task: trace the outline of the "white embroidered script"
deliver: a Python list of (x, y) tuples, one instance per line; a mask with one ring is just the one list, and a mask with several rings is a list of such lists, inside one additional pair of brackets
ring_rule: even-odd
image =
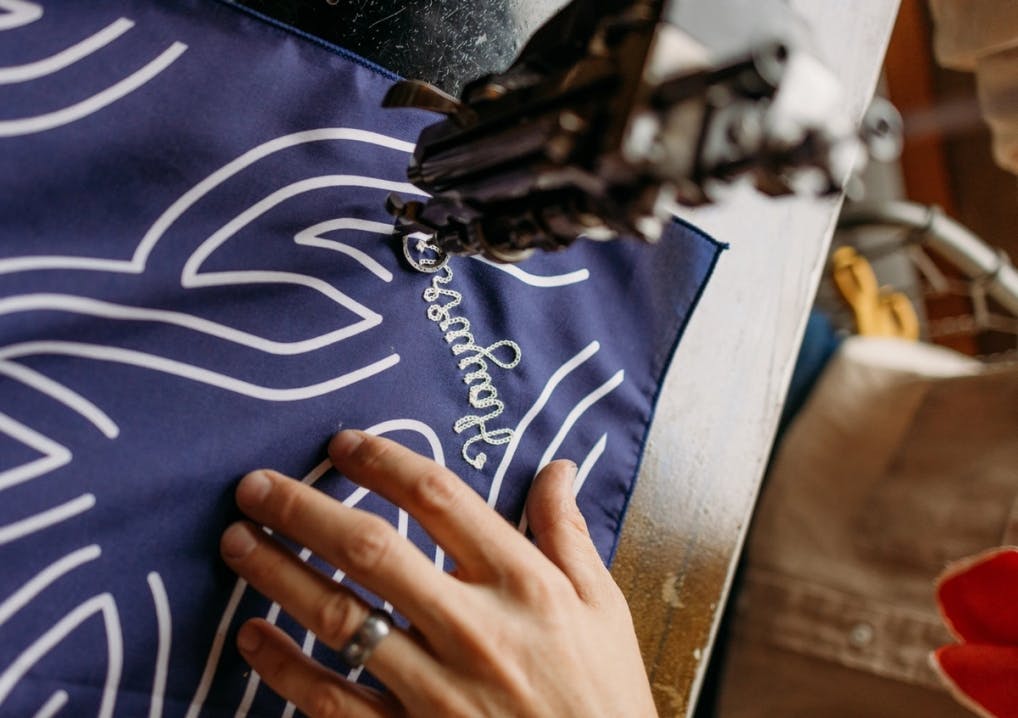
[[(508, 444), (513, 439), (513, 429), (507, 427), (491, 429), (490, 425), (504, 412), (505, 404), (501, 401), (489, 370), (489, 362), (502, 369), (511, 370), (518, 365), (522, 357), (520, 346), (511, 340), (501, 340), (486, 346), (478, 345), (471, 331), (471, 323), (466, 317), (453, 315), (453, 310), (462, 303), (462, 295), (448, 286), (453, 280), (453, 271), (447, 262), (439, 270), (433, 273), (430, 286), (425, 289), (422, 296), (428, 304), (427, 315), (444, 333), (443, 337), (454, 355), (461, 358), (457, 366), (464, 373), (463, 382), (468, 385), (468, 400), (471, 407), (479, 412), (458, 418), (453, 427), (458, 435), (475, 429), (475, 434), (464, 442), (461, 453), (465, 461), (477, 469), (483, 468), (488, 456), (481, 450), (472, 451), (471, 447), (480, 442), (493, 446)], [(504, 349), (510, 354), (507, 360), (500, 359), (496, 353)]]

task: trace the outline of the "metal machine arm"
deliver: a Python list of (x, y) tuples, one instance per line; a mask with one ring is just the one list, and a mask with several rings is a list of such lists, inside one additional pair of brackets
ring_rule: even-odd
[(426, 232), (433, 247), (446, 254), (479, 253), (498, 261), (517, 262), (537, 250), (563, 249), (581, 236), (601, 241), (627, 235), (655, 242), (676, 203), (694, 205), (716, 200), (730, 184), (748, 180), (766, 194), (837, 191), (864, 150), (885, 154), (896, 152), (897, 115), (888, 107), (869, 114), (860, 131), (846, 119), (837, 78), (813, 58), (782, 41), (766, 43), (722, 63), (710, 64), (703, 49), (668, 21), (663, 0), (574, 0), (537, 31), (508, 70), (472, 81), (457, 99), (426, 83), (412, 80), (395, 84), (384, 101), (385, 106), (430, 109), (447, 117), (423, 130), (407, 173), (411, 181), (432, 196), (422, 203), (391, 196), (388, 205), (404, 235)]

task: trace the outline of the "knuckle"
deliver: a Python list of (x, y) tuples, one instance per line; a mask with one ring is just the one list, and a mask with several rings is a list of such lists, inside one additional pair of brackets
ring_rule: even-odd
[(565, 578), (550, 571), (536, 570), (531, 566), (515, 566), (507, 575), (510, 590), (525, 604), (550, 608), (559, 605), (567, 595), (571, 586)]
[(577, 508), (574, 506), (564, 510), (556, 517), (555, 523), (560, 530), (566, 531), (574, 536), (576, 540), (584, 540), (590, 544), (588, 529), (585, 519)]
[(320, 601), (315, 610), (314, 617), (315, 624), (314, 631), (326, 645), (336, 649), (346, 643), (357, 629), (363, 613), (350, 597), (340, 594), (326, 594)]
[(350, 538), (344, 552), (348, 563), (351, 569), (364, 573), (372, 572), (381, 566), (391, 551), (396, 534), (388, 523), (381, 519), (373, 516), (367, 516), (357, 525)]
[(272, 546), (260, 547), (254, 550), (243, 567), (243, 574), (253, 583), (260, 586), (270, 584), (274, 578), (279, 575), (284, 568), (286, 560), (285, 555), (272, 549)]
[(460, 488), (452, 476), (436, 467), (436, 468), (423, 474), (411, 487), (411, 499), (416, 506), (430, 513), (447, 513), (453, 510), (459, 500)]
[(308, 712), (313, 718), (337, 718), (346, 714), (349, 702), (343, 692), (336, 686), (322, 682), (316, 682), (309, 687), (307, 700)]
[(284, 484), (278, 484), (276, 489), (273, 493), (270, 509), (275, 518), (275, 523), (282, 527), (294, 525), (300, 518), (303, 511), (303, 500), (301, 493), (297, 487), (288, 483)]

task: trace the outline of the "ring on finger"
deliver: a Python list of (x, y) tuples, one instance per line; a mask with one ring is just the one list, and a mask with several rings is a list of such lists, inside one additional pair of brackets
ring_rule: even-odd
[(350, 668), (357, 668), (363, 666), (377, 647), (393, 630), (393, 624), (391, 616), (388, 612), (380, 609), (373, 609), (353, 635), (339, 650), (339, 656)]

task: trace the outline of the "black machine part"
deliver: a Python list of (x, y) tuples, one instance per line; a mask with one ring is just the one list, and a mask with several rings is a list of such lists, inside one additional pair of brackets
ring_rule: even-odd
[(856, 162), (868, 153), (894, 154), (900, 130), (896, 113), (886, 105), (873, 110), (858, 129), (847, 118), (836, 76), (810, 55), (784, 40), (763, 41), (720, 63), (666, 18), (666, 4), (658, 0), (574, 0), (539, 29), (506, 72), (487, 74), (467, 84), (457, 98), (419, 79), (400, 82), (391, 89), (384, 104), (391, 107), (416, 107), (443, 113), (446, 119), (423, 129), (407, 174), (410, 180), (432, 196), (424, 202), (390, 197), (389, 207), (405, 235), (425, 233), (440, 252), (451, 254), (479, 253), (502, 262), (520, 261), (534, 251), (563, 249), (581, 236), (602, 241), (626, 235), (656, 242), (676, 204), (695, 205), (718, 200), (732, 185), (748, 182), (767, 195), (838, 192)]
[[(729, 186), (747, 181), (772, 196), (798, 191), (827, 192), (839, 188), (857, 155), (894, 153), (897, 117), (885, 108), (871, 114), (860, 132), (839, 105), (837, 79), (806, 51), (810, 38), (784, 0), (575, 0), (567, 5), (557, 0), (239, 0), (246, 5), (350, 49), (413, 80), (394, 86), (388, 105), (420, 107), (444, 114), (447, 118), (423, 130), (407, 176), (432, 196), (424, 203), (390, 196), (389, 207), (405, 237), (427, 235), (442, 253), (479, 253), (499, 261), (518, 261), (537, 249), (556, 250), (583, 236), (593, 240), (632, 236), (654, 242), (676, 204), (698, 204), (723, 198)], [(704, 46), (678, 30), (687, 28)]]

